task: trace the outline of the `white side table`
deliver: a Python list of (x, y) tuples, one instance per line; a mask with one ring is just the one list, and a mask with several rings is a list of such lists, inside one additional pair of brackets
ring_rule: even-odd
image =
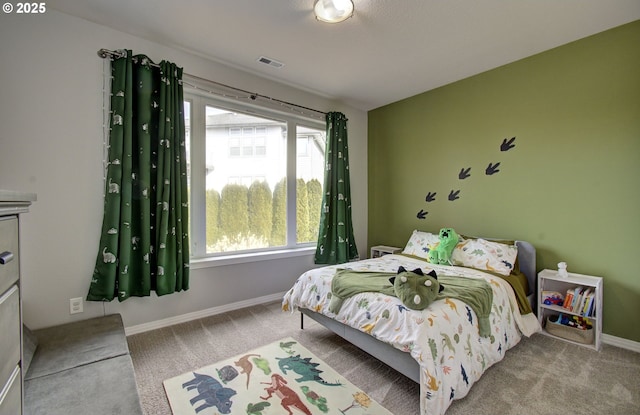
[(390, 246), (380, 245), (378, 245), (376, 246), (371, 247), (370, 258), (375, 258), (383, 256), (389, 254), (394, 254), (402, 252), (402, 248)]

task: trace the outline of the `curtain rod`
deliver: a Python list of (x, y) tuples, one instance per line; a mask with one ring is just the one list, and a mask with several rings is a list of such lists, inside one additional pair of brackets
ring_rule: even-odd
[[(322, 111), (285, 101), (274, 98), (245, 90), (207, 79), (186, 73), (184, 75), (199, 81), (210, 83), (242, 93), (247, 94), (247, 98), (254, 100), (257, 98), (265, 99), (279, 104), (288, 106), (292, 109), (297, 108), (325, 115), (328, 113)], [(121, 58), (126, 56), (126, 52), (122, 50), (116, 50), (114, 51), (103, 48), (97, 51), (97, 54), (100, 58), (107, 59)], [(199, 87), (183, 80), (184, 83), (194, 88), (203, 90)], [(151, 63), (152, 66), (159, 67), (157, 64)], [(213, 91), (205, 91), (211, 93)]]

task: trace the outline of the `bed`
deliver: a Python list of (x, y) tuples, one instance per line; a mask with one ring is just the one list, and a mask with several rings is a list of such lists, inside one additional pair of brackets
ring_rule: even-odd
[[(506, 241), (462, 236), (452, 255), (452, 265), (438, 265), (427, 262), (428, 253), (438, 242), (438, 234), (414, 230), (402, 253), (309, 270), (300, 276), (283, 298), (282, 307), (284, 311), (301, 311), (301, 328), (304, 316), (308, 316), (381, 361), (420, 384), (420, 406), (422, 415), (444, 414), (453, 400), (463, 398), (486, 369), (503, 358), (507, 350), (518, 344), (523, 335), (529, 336), (541, 330), (538, 321), (533, 313), (536, 282), (536, 248), (524, 241)], [(408, 309), (397, 297), (380, 292), (361, 292), (345, 299), (337, 313), (330, 311), (332, 279), (338, 270), (347, 269), (358, 272), (396, 273), (400, 267), (411, 269), (433, 270), (441, 279), (457, 277), (461, 280), (485, 280), (492, 295), (489, 317), (490, 334), (481, 335), (476, 309), (459, 299), (453, 298), (438, 299), (422, 310)]]

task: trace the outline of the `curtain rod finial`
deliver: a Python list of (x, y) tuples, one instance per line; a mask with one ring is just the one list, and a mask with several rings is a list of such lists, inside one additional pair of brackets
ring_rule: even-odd
[(109, 59), (113, 57), (118, 58), (126, 57), (128, 55), (127, 54), (126, 50), (122, 50), (122, 49), (113, 51), (105, 48), (102, 48), (97, 51), (97, 55), (101, 58), (106, 59), (104, 58), (109, 58)]

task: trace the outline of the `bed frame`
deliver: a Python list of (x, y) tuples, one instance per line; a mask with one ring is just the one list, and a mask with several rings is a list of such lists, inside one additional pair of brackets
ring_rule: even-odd
[[(301, 329), (304, 329), (304, 315), (306, 315), (372, 356), (386, 364), (417, 383), (420, 382), (419, 364), (410, 354), (397, 349), (390, 345), (380, 341), (365, 333), (318, 313), (305, 308), (299, 308), (301, 315)], [(515, 241), (518, 248), (518, 262), (520, 270), (527, 278), (529, 287), (527, 297), (533, 310), (535, 310), (536, 293), (536, 250), (530, 243), (523, 241)]]

